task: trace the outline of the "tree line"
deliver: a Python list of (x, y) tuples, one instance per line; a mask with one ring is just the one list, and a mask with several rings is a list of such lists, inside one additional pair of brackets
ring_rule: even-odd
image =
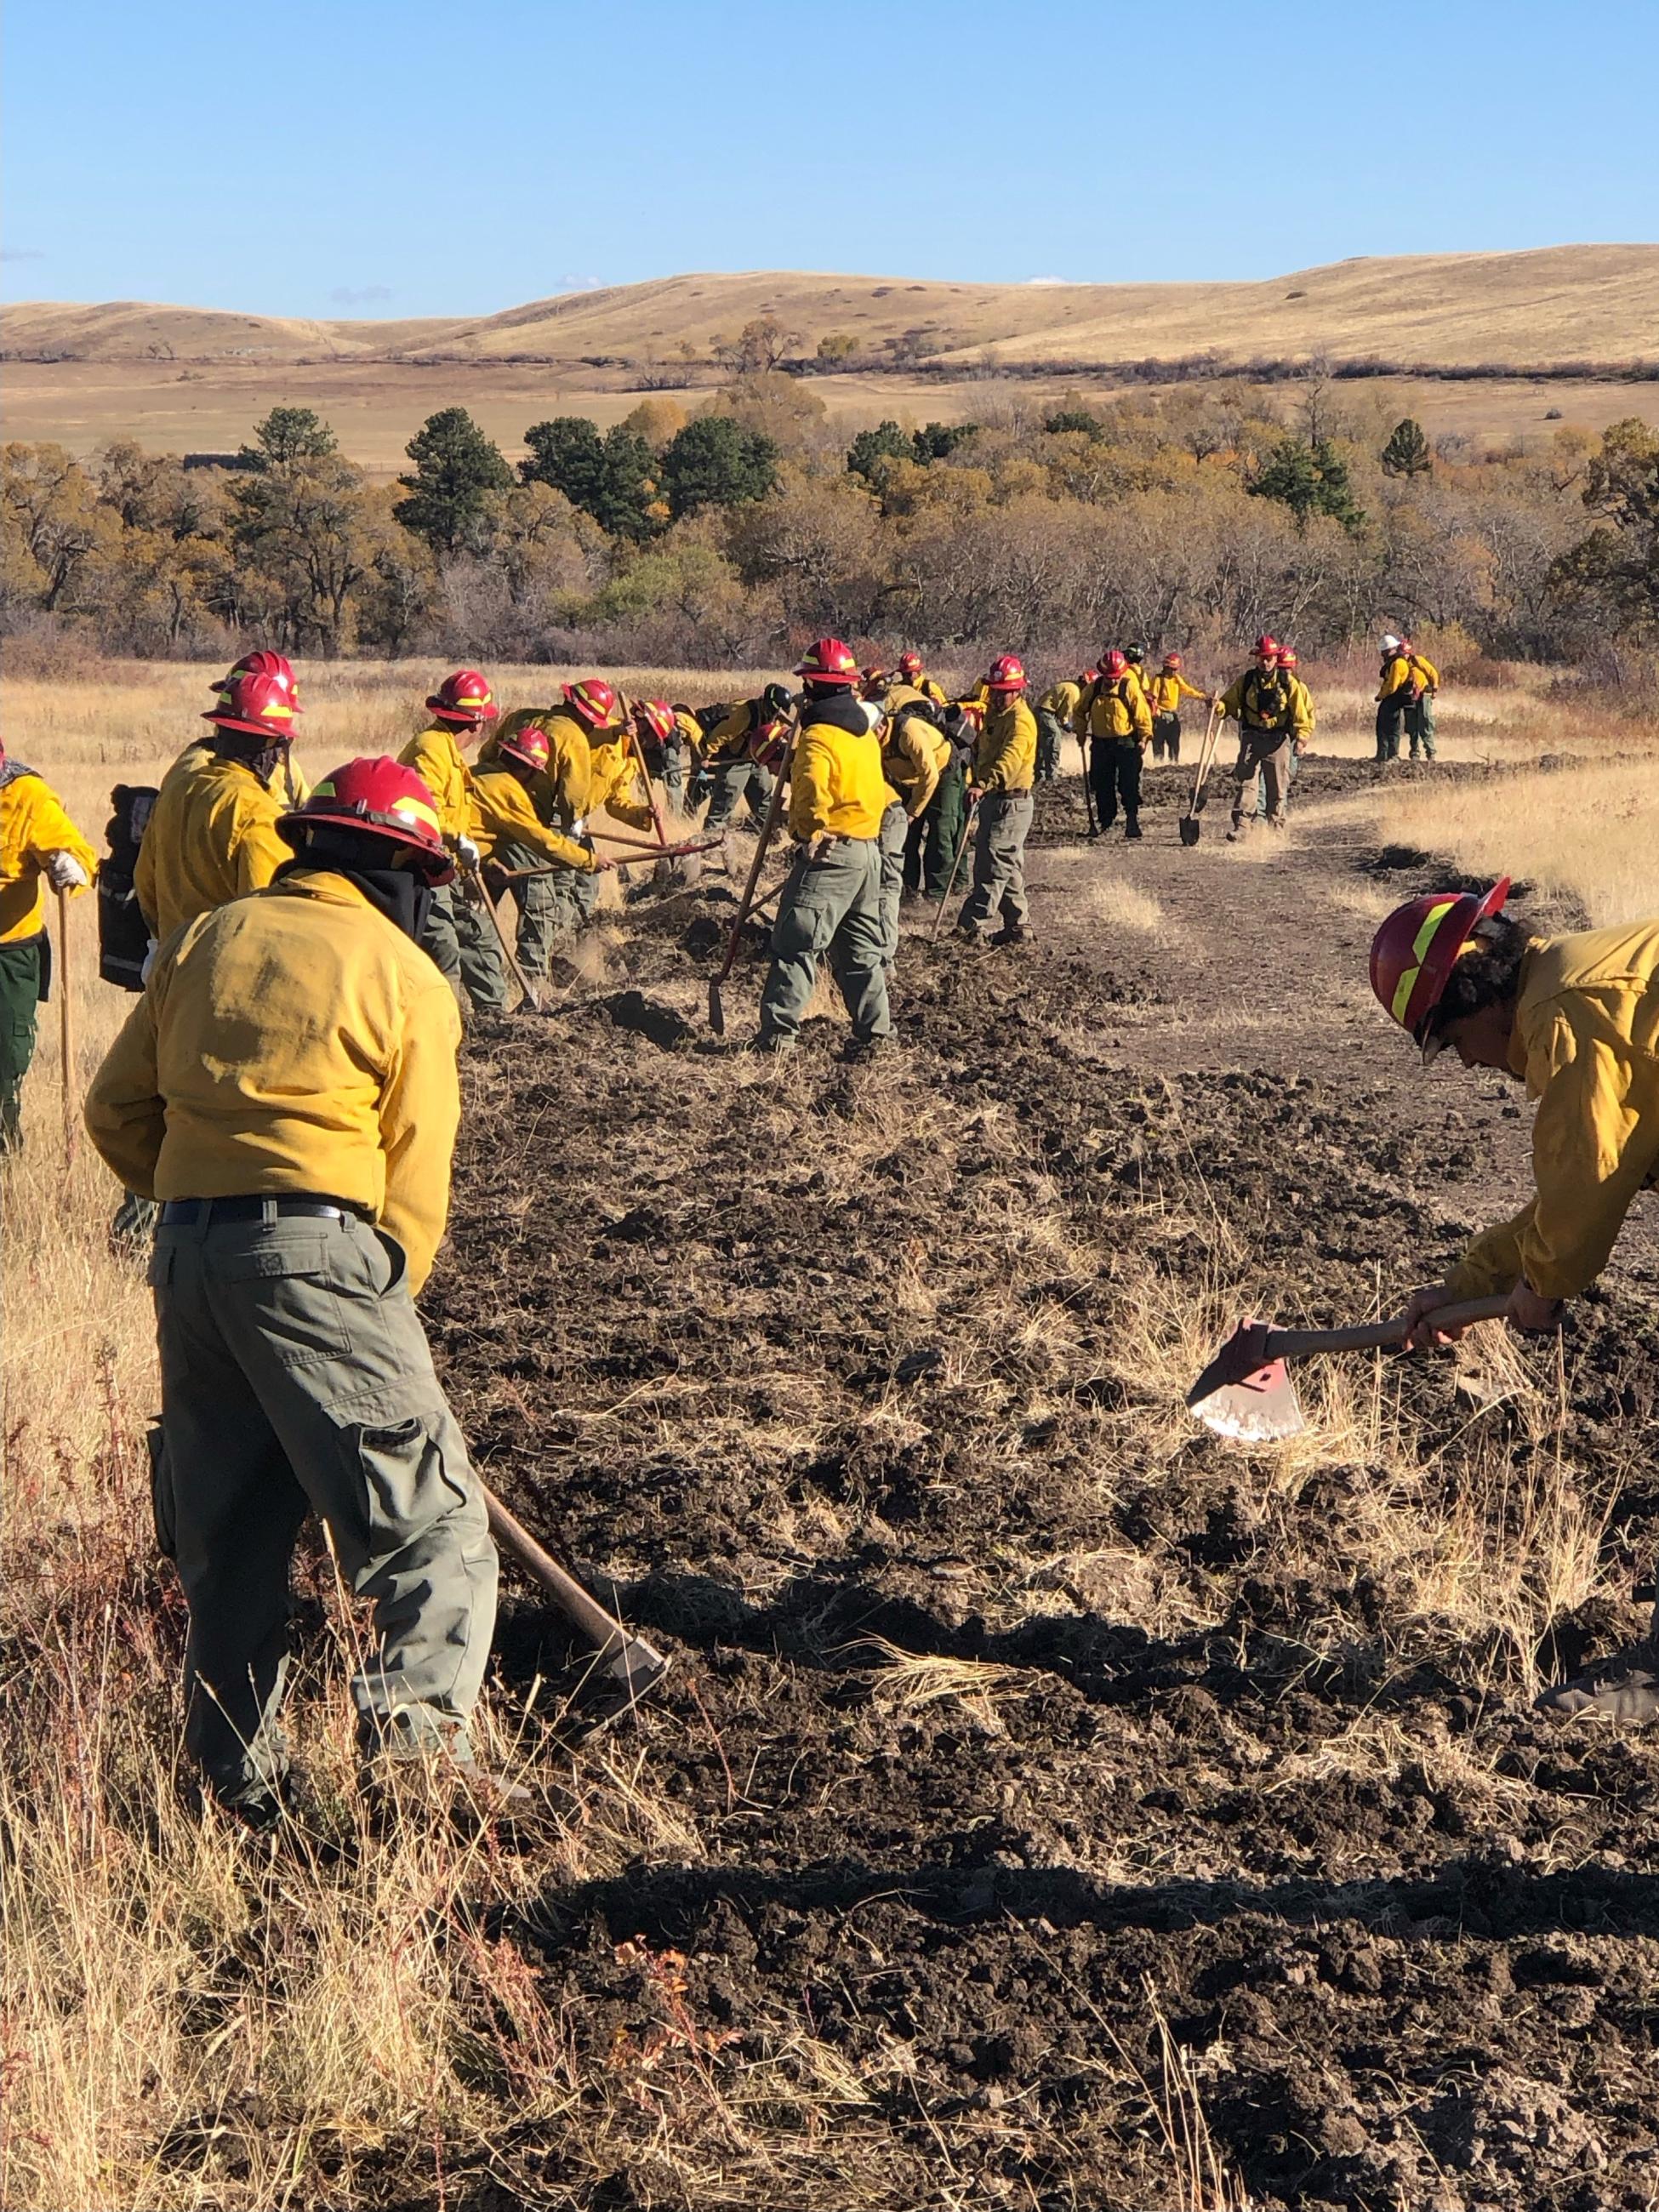
[(0, 630), (64, 632), (112, 653), (210, 658), (252, 636), (309, 655), (429, 653), (709, 665), (771, 664), (811, 634), (907, 639), (940, 652), (1073, 655), (1112, 635), (1218, 649), (1266, 627), (1290, 633), (1310, 651), (1340, 649), (1386, 620), (1435, 635), (1452, 656), (1572, 659), (1610, 642), (1640, 651), (1659, 645), (1659, 435), (1633, 418), (1595, 435), (1570, 427), (1486, 448), (1386, 416), (1374, 398), (1315, 374), (1287, 394), (1224, 380), (1043, 406), (1015, 386), (988, 390), (973, 421), (909, 428), (890, 420), (848, 436), (805, 383), (763, 367), (741, 373), (695, 414), (667, 393), (648, 397), (609, 430), (572, 415), (529, 425), (516, 466), (459, 406), (434, 413), (414, 436), (395, 486), (372, 481), (313, 410), (276, 407), (227, 465), (200, 468), (119, 440), (84, 462), (55, 445), (8, 444), (0, 456)]

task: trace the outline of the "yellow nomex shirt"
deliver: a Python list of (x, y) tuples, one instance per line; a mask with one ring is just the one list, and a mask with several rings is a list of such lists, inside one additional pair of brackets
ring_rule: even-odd
[(1073, 718), (1077, 735), (1119, 739), (1137, 738), (1144, 744), (1152, 732), (1151, 712), (1142, 684), (1132, 672), (1115, 679), (1099, 679), (1081, 696)]
[(452, 847), (459, 838), (474, 836), (474, 817), (471, 793), (471, 777), (454, 735), (447, 729), (435, 725), (418, 733), (398, 755), (401, 764), (413, 768), (427, 785), (437, 809), (441, 833)]
[(0, 944), (16, 943), (39, 935), (45, 926), (44, 864), (48, 854), (62, 851), (74, 857), (91, 880), (98, 857), (71, 821), (58, 796), (39, 775), (16, 763), (0, 767)]
[(990, 703), (986, 708), (984, 724), (975, 743), (972, 781), (982, 792), (1000, 791), (1013, 795), (1030, 791), (1034, 785), (1038, 731), (1035, 714), (1024, 697), (1013, 696), (1005, 704)]
[(1565, 1299), (1585, 1289), (1606, 1263), (1636, 1193), (1659, 1180), (1659, 924), (1658, 921), (1533, 940), (1522, 963), (1509, 1063), (1538, 1103), (1531, 1143), (1536, 1195), (1514, 1218), (1477, 1236), (1448, 1276), (1448, 1285), (1460, 1299), (1511, 1290), (1522, 1275), (1541, 1297)]
[(950, 742), (928, 720), (900, 708), (889, 720), (882, 743), (883, 773), (889, 786), (900, 798), (911, 821), (920, 818), (931, 803), (951, 752)]
[(1207, 695), (1200, 689), (1191, 684), (1178, 672), (1158, 672), (1150, 678), (1146, 687), (1149, 705), (1155, 714), (1176, 714), (1184, 697), (1204, 701)]
[(266, 788), (252, 769), (236, 760), (192, 747), (167, 771), (144, 830), (133, 877), (139, 906), (153, 935), (161, 939), (206, 912), (265, 886), (295, 854), (274, 827), (280, 816), (289, 810), (285, 795)]
[[(805, 720), (795, 744), (791, 770), (788, 824), (793, 837), (804, 842), (824, 835), (856, 839), (873, 839), (878, 835), (883, 815), (896, 796), (884, 779), (880, 744), (872, 729), (859, 733), (829, 720)], [(809, 719), (813, 711), (810, 703), (802, 711)]]
[(483, 854), (488, 858), (500, 842), (513, 842), (532, 848), (549, 861), (580, 872), (593, 872), (595, 856), (580, 843), (549, 826), (537, 813), (534, 795), (511, 770), (504, 767), (480, 771), (473, 779), (472, 794), (476, 826), (474, 836)]
[(452, 989), (428, 957), (342, 875), (307, 871), (200, 917), (160, 947), (144, 991), (100, 1066), (86, 1099), (86, 1127), (100, 1156), (129, 1190), (161, 1200), (314, 1193), (362, 1209), (404, 1248), (413, 1291), (426, 1281), (447, 1219), (453, 1146), (459, 1121), (459, 1018)]

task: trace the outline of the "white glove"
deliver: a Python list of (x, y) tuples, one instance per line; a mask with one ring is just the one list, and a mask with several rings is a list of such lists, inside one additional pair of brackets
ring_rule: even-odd
[(58, 850), (45, 854), (44, 872), (53, 891), (64, 891), (88, 887), (91, 880), (81, 863), (67, 850)]
[(577, 818), (572, 822), (568, 834), (574, 839), (580, 839), (586, 836), (588, 826), (587, 820), (585, 817)]
[(481, 864), (481, 852), (475, 841), (463, 835), (456, 839), (457, 855), (463, 867), (470, 871), (476, 871)]
[(140, 981), (143, 985), (148, 982), (159, 948), (159, 940), (153, 937), (147, 939), (147, 950), (140, 970)]

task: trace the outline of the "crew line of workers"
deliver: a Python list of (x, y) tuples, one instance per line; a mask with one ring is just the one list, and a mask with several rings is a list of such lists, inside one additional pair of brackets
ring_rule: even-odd
[[(162, 1413), (151, 1438), (156, 1530), (189, 1601), (186, 1740), (216, 1799), (255, 1825), (282, 1816), (289, 1758), (281, 1729), (291, 1550), (307, 1511), (324, 1518), (354, 1590), (374, 1607), (374, 1641), (351, 1686), (367, 1772), (401, 1765), (488, 1809), (514, 1809), (523, 1791), (478, 1766), (467, 1733), (492, 1640), (497, 1565), (481, 1494), (413, 1305), (444, 1232), (459, 1115), (459, 985), (476, 1006), (506, 1002), (480, 910), (455, 890), (493, 861), (538, 929), (582, 911), (597, 861), (588, 824), (596, 808), (640, 828), (654, 820), (647, 747), (702, 750), (666, 702), (628, 708), (600, 678), (567, 686), (559, 706), (501, 719), (480, 672), (458, 671), (427, 702), (432, 719), (401, 760), (353, 760), (307, 792), (288, 756), (300, 699), (280, 654), (252, 654), (216, 686), (210, 740), (186, 749), (156, 793), (136, 844), (131, 895), (146, 938), (137, 1002), (88, 1091), (85, 1122), (98, 1152), (137, 1203), (157, 1210), (149, 1265), (161, 1356)], [(819, 959), (829, 958), (863, 1053), (890, 1031), (887, 988), (904, 891), (943, 899), (972, 824), (973, 874), (957, 927), (1018, 943), (1027, 929), (1023, 867), (1041, 734), (1018, 659), (1000, 657), (974, 698), (943, 705), (921, 667), (863, 672), (842, 641), (821, 639), (801, 661), (799, 699), (750, 702), (742, 764), (724, 741), (698, 763), (747, 787), (787, 763), (792, 858), (774, 931), (758, 1041), (785, 1051), (797, 1036)], [(1522, 1079), (1539, 1102), (1535, 1197), (1514, 1221), (1479, 1236), (1449, 1277), (1411, 1300), (1413, 1341), (1436, 1339), (1435, 1312), (1475, 1287), (1505, 1291), (1516, 1328), (1546, 1328), (1603, 1266), (1630, 1203), (1659, 1178), (1659, 923), (1541, 940), (1503, 919), (1504, 884), (1480, 901), (1449, 893), (1403, 908), (1377, 933), (1371, 981), (1382, 1007), (1422, 1045)], [(44, 896), (88, 889), (96, 859), (43, 779), (0, 755), (0, 971), (30, 1028), (45, 983)], [(1139, 782), (1124, 751), (1197, 693), (1172, 655), (1149, 691), (1116, 650), (1043, 710), (1107, 751), (1093, 787), (1135, 823)], [(1261, 775), (1273, 821), (1312, 714), (1283, 647), (1263, 637), (1251, 668), (1212, 704), (1241, 724), (1235, 823)], [(1554, 1694), (1559, 1709), (1646, 1719), (1659, 1712), (1659, 1675), (1641, 1655)], [(5, 1132), (15, 1146), (24, 1018), (15, 1014)], [(539, 915), (526, 884), (548, 884), (555, 912)], [(485, 731), (489, 742), (470, 771), (462, 750)], [(940, 798), (956, 776), (961, 806), (947, 816)]]

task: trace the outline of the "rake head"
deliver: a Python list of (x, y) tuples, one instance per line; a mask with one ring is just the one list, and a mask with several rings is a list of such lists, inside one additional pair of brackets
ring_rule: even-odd
[(1249, 1320), (1239, 1325), (1198, 1378), (1186, 1399), (1190, 1411), (1215, 1433), (1235, 1442), (1252, 1443), (1276, 1442), (1301, 1431), (1306, 1425), (1284, 1359), (1265, 1357), (1269, 1324)]

